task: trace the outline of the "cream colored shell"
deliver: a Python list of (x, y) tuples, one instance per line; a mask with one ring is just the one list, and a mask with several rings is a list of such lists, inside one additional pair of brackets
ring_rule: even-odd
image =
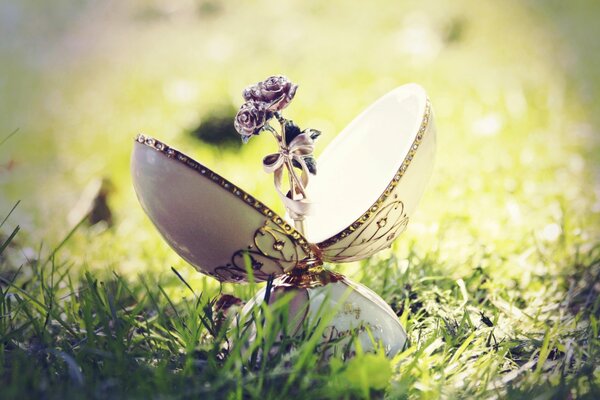
[(303, 237), (279, 216), (259, 201), (225, 179), (183, 154), (154, 139), (138, 136), (133, 152), (131, 168), (134, 187), (141, 205), (167, 243), (184, 259), (200, 271), (223, 281), (235, 282), (248, 280), (248, 272), (258, 281), (266, 280), (271, 275), (278, 275), (291, 269), (310, 254), (310, 247)]
[(405, 229), (421, 197), (432, 171), (435, 152), (435, 127), (430, 105), (424, 90), (417, 85), (411, 84), (397, 88), (378, 100), (355, 119), (325, 150), (318, 160), (319, 172), (309, 187), (309, 196), (314, 202), (314, 214), (307, 216), (305, 233), (309, 241), (315, 242), (322, 252), (323, 259), (336, 262), (354, 261), (366, 258), (389, 246)]

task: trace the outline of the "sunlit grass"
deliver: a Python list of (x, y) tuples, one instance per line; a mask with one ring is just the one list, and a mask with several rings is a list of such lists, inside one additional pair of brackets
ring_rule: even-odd
[[(598, 6), (579, 1), (566, 10), (558, 3), (422, 2), (418, 6), (389, 2), (377, 7), (312, 1), (249, 4), (207, 2), (102, 4), (57, 2), (52, 7), (31, 2), (0, 7), (3, 19), (17, 18), (18, 24), (0, 24), (0, 48), (0, 110), (2, 138), (19, 129), (0, 149), (0, 202), (3, 218), (18, 200), (22, 201), (0, 230), (2, 291), (0, 295), (1, 397), (22, 397), (25, 393), (51, 396), (189, 396), (202, 393), (221, 397), (310, 396), (331, 397), (381, 395), (396, 397), (598, 396), (598, 293), (600, 218), (598, 119), (599, 53), (593, 51), (598, 34), (592, 17)], [(169, 249), (139, 208), (129, 178), (129, 156), (135, 133), (148, 133), (195, 157), (277, 209), (282, 209), (259, 160), (274, 148), (268, 138), (260, 137), (238, 151), (218, 149), (195, 140), (189, 135), (218, 105), (239, 105), (241, 88), (272, 73), (284, 73), (301, 85), (289, 116), (324, 132), (317, 154), (365, 106), (397, 85), (413, 81), (425, 86), (435, 110), (439, 134), (438, 151), (433, 179), (408, 230), (393, 248), (367, 261), (337, 268), (373, 289), (392, 305), (407, 328), (412, 346), (389, 363), (374, 356), (351, 364), (307, 365), (288, 392), (280, 391), (294, 363), (255, 369), (233, 354), (217, 359), (221, 345), (198, 320), (207, 302), (222, 290), (248, 300), (257, 288), (251, 286), (223, 285), (194, 271)], [(88, 183), (104, 177), (113, 183), (109, 201), (115, 225), (81, 226), (48, 261), (48, 257), (77, 223), (68, 217)], [(169, 267), (174, 266), (202, 298), (199, 304)], [(183, 324), (196, 330), (184, 339), (169, 332), (187, 331)], [(374, 380), (353, 387), (365, 373)], [(7, 241), (18, 224), (20, 231)]]

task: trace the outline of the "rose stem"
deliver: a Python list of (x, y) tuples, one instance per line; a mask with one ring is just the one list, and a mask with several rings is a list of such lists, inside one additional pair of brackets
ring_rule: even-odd
[(264, 129), (272, 133), (275, 138), (278, 142), (278, 144), (281, 140), (281, 138), (280, 136), (274, 128), (267, 123), (266, 125), (265, 123)]
[[(288, 176), (290, 188), (291, 198), (292, 200), (296, 200), (296, 192), (302, 195), (304, 199), (308, 199), (303, 186), (296, 175), (291, 161), (287, 161), (286, 166), (288, 170)], [(282, 134), (278, 139), (280, 148), (286, 151), (287, 147), (286, 145), (285, 130), (285, 123), (288, 121), (282, 117), (280, 113), (275, 113), (276, 117), (281, 126)], [(297, 231), (304, 235), (304, 216), (300, 216), (296, 215), (296, 217), (292, 217), (294, 221), (294, 225)]]

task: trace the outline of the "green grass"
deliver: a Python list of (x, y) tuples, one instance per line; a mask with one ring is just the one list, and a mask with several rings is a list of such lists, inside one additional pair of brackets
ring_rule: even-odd
[[(292, 1), (275, 7), (268, 3), (183, 2), (173, 9), (160, 2), (56, 2), (50, 5), (25, 0), (14, 6), (0, 5), (0, 122), (0, 141), (0, 398), (441, 398), (600, 398), (599, 337), (600, 211), (599, 158), (600, 54), (597, 50), (597, 4), (591, 1), (557, 2), (382, 2), (379, 8), (344, 2)], [(193, 155), (277, 209), (282, 208), (259, 162), (273, 144), (262, 136), (243, 147), (216, 148), (198, 141), (190, 134), (215, 122), (209, 117), (240, 103), (242, 86), (281, 71), (301, 85), (289, 115), (303, 125), (324, 131), (317, 154), (362, 108), (395, 86), (415, 80), (427, 89), (435, 111), (439, 135), (436, 164), (432, 180), (414, 218), (395, 247), (361, 263), (331, 267), (372, 288), (391, 305), (407, 329), (411, 345), (391, 361), (380, 353), (360, 354), (352, 361), (323, 360), (313, 347), (317, 326), (302, 338), (284, 337), (284, 344), (270, 348), (285, 323), (284, 303), (259, 318), (264, 327), (250, 348), (247, 331), (221, 323), (210, 307), (221, 292), (248, 300), (260, 286), (221, 284), (196, 272), (169, 249), (142, 212), (131, 187), (128, 165), (133, 136), (141, 130)], [(90, 226), (73, 210), (89, 181), (108, 180), (108, 200), (114, 223)]]
[[(563, 273), (552, 276), (550, 286), (548, 276), (535, 276), (525, 288), (516, 289), (494, 282), (492, 269), (503, 268), (502, 263), (476, 268), (457, 280), (443, 273), (440, 260), (409, 253), (405, 269), (399, 270), (397, 258), (365, 264), (372, 272), (361, 280), (384, 296), (405, 324), (411, 339), (410, 347), (390, 361), (381, 353), (359, 355), (347, 363), (338, 358), (328, 361), (315, 350), (315, 339), (320, 338), (318, 327), (302, 337), (277, 337), (285, 324), (285, 306), (269, 310), (255, 341), (249, 341), (249, 331), (221, 324), (211, 308), (219, 289), (212, 287), (197, 293), (175, 274), (146, 274), (127, 279), (117, 274), (93, 274), (86, 272), (73, 278), (72, 263), (51, 259), (40, 258), (12, 274), (3, 273), (0, 295), (0, 369), (4, 383), (2, 398), (43, 397), (165, 397), (172, 398), (205, 396), (219, 398), (312, 398), (379, 397), (385, 393), (392, 398), (410, 396), (494, 396), (561, 398), (576, 394), (592, 397), (598, 394), (597, 362), (600, 350), (597, 319), (600, 303), (595, 291), (600, 271), (600, 247), (587, 254), (561, 260)], [(167, 292), (177, 290), (183, 297), (177, 301)]]

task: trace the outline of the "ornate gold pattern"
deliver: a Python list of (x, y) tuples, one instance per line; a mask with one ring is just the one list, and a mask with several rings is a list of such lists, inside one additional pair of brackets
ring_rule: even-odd
[[(317, 244), (320, 249), (325, 250), (342, 240), (360, 228), (375, 216), (379, 215), (379, 211), (393, 191), (409, 166), (427, 130), (430, 118), (431, 108), (429, 99), (427, 99), (423, 118), (417, 135), (411, 146), (411, 149), (405, 158), (399, 169), (390, 183), (383, 193), (373, 205), (361, 216), (352, 224), (347, 228), (328, 239)], [(406, 222), (409, 222), (407, 217)], [(336, 261), (334, 259), (330, 261)]]
[(409, 219), (404, 210), (404, 205), (402, 201), (398, 200), (394, 200), (382, 206), (376, 213), (372, 214), (371, 219), (356, 230), (352, 239), (349, 243), (343, 242), (339, 246), (331, 245), (327, 250), (326, 260), (330, 261), (348, 261), (357, 260), (373, 254), (385, 248), (390, 246), (391, 242), (401, 234), (406, 229)]
[[(292, 238), (281, 228), (273, 224), (272, 220), (265, 220), (264, 225), (255, 231), (252, 245), (245, 249), (241, 249), (235, 252), (227, 264), (216, 268), (210, 274), (221, 281), (236, 282), (247, 280), (248, 276), (247, 266), (249, 266), (256, 281), (263, 281), (275, 274), (279, 275), (294, 268), (310, 256), (299, 247), (295, 245)], [(274, 264), (278, 271), (263, 271), (265, 264), (272, 269)]]
[(295, 269), (281, 276), (274, 282), (274, 286), (279, 287), (310, 288), (325, 286), (330, 283), (345, 281), (345, 277), (342, 275), (334, 272), (327, 269), (323, 268), (321, 264), (316, 265), (305, 269)]

